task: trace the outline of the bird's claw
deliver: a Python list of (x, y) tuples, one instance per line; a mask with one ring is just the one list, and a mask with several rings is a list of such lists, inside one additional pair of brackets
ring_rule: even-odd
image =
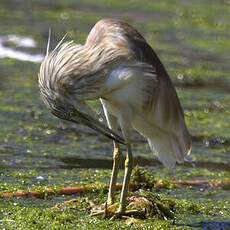
[(105, 218), (111, 217), (111, 214), (114, 213), (117, 208), (117, 204), (108, 205), (107, 202), (106, 203), (100, 206), (93, 208), (90, 215), (93, 216), (101, 216)]
[(124, 212), (119, 211), (118, 206), (120, 205), (117, 203), (113, 204), (108, 206), (106, 202), (103, 206), (103, 208), (101, 207), (98, 208), (100, 209), (92, 210), (92, 211), (90, 215), (93, 216), (100, 216), (104, 218), (108, 218), (109, 220), (122, 219), (126, 219), (124, 220), (131, 218), (136, 218), (140, 219), (144, 218), (144, 215), (146, 215), (139, 210), (134, 209), (132, 210), (127, 210)]
[(145, 218), (145, 214), (139, 210), (133, 209), (135, 210), (128, 210), (124, 212), (119, 212), (119, 211), (115, 213), (114, 214), (111, 218), (110, 216), (110, 220), (121, 219), (126, 219), (124, 220), (131, 218), (143, 219)]

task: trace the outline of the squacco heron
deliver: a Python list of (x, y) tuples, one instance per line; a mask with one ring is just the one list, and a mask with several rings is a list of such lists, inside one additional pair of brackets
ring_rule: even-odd
[[(120, 144), (126, 144), (126, 154), (124, 178), (119, 206), (117, 213), (121, 215), (125, 213), (127, 192), (133, 164), (131, 132), (133, 128), (146, 138), (151, 149), (165, 166), (171, 168), (175, 166), (176, 162), (182, 163), (186, 155), (190, 154), (191, 144), (191, 139), (185, 123), (183, 111), (174, 87), (165, 68), (156, 54), (140, 33), (128, 24), (116, 19), (101, 19), (91, 30), (84, 45), (76, 44), (72, 41), (66, 42), (61, 41), (52, 52), (48, 52), (41, 65), (39, 76), (39, 85), (42, 98), (53, 114), (61, 119), (84, 124), (113, 140), (114, 149), (113, 154), (113, 165), (107, 203), (109, 205), (114, 203), (114, 193), (121, 154)], [(103, 108), (108, 126), (102, 124), (96, 117), (87, 105), (86, 101), (100, 99)], [(124, 137), (120, 137), (117, 133), (119, 126)]]

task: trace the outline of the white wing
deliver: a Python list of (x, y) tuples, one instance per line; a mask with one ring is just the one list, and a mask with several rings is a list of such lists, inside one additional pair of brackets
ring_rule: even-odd
[(120, 65), (113, 71), (111, 73), (107, 80), (104, 90), (103, 98), (106, 102), (108, 112), (118, 118), (128, 110), (130, 114), (127, 118), (123, 118), (126, 122), (131, 124), (139, 133), (146, 137), (152, 150), (156, 153), (160, 161), (167, 167), (174, 167), (176, 162), (183, 162), (185, 155), (189, 154), (190, 150), (190, 137), (184, 122), (183, 113), (180, 107), (177, 103), (177, 97), (174, 88), (171, 89), (168, 82), (161, 81), (160, 83), (154, 69), (149, 65), (138, 62), (132, 64)]

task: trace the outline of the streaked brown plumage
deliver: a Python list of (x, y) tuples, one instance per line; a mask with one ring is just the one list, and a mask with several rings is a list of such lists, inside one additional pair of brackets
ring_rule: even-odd
[[(191, 147), (190, 136), (185, 124), (183, 112), (178, 97), (167, 72), (158, 57), (142, 36), (132, 27), (126, 23), (116, 19), (103, 19), (96, 23), (90, 32), (84, 45), (77, 45), (73, 42), (61, 43), (51, 52), (46, 56), (40, 68), (39, 81), (39, 85), (43, 99), (54, 115), (63, 119), (83, 123), (111, 138), (114, 140), (114, 163), (109, 192), (108, 203), (111, 204), (114, 200), (114, 188), (116, 181), (119, 162), (121, 152), (119, 147), (119, 143), (126, 143), (127, 149), (127, 156), (124, 180), (119, 211), (122, 214), (125, 210), (125, 201), (132, 168), (132, 160), (130, 132), (133, 127), (147, 139), (151, 148), (157, 155), (160, 160), (165, 166), (174, 167), (176, 162), (183, 162), (185, 156), (189, 154)], [(104, 110), (110, 130), (93, 117), (93, 114), (84, 102), (88, 100), (93, 100), (100, 99)], [(123, 135), (123, 139), (116, 134), (119, 125)]]

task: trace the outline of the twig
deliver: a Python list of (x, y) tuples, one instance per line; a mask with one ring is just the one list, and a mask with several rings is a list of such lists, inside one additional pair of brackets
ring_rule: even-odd
[[(26, 191), (8, 192), (4, 192), (0, 193), (0, 197), (3, 198), (13, 198), (11, 197), (26, 198), (32, 197), (37, 198), (43, 198), (47, 196), (54, 195), (65, 195), (80, 194), (88, 192), (93, 191), (96, 189), (108, 189), (108, 186), (107, 186), (96, 188), (95, 185), (84, 185), (86, 186), (67, 187), (59, 189), (54, 189), (50, 188), (43, 191)], [(221, 188), (226, 190), (230, 190), (230, 182), (213, 181), (203, 180), (173, 180), (175, 181), (171, 181), (171, 183), (181, 187), (186, 186), (194, 187), (199, 186), (204, 186), (214, 188)], [(164, 188), (168, 186), (161, 183), (156, 183), (156, 184), (152, 186), (158, 188)], [(129, 188), (132, 189), (137, 189), (138, 187), (137, 183), (130, 183)], [(120, 184), (116, 185), (116, 190), (121, 190), (122, 186), (123, 185)]]

